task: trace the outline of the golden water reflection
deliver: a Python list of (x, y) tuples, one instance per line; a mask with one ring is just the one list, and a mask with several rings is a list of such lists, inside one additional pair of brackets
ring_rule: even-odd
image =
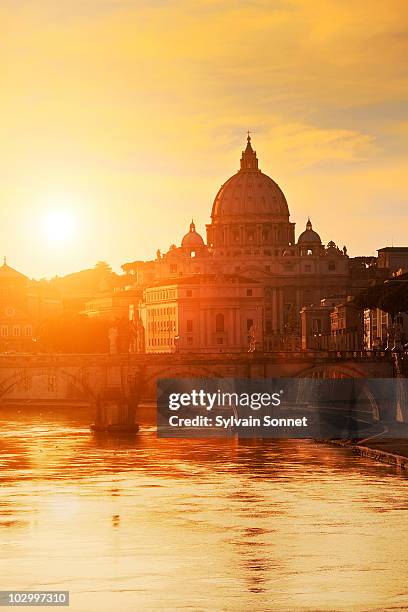
[(408, 558), (407, 480), (387, 467), (354, 456), (348, 451), (307, 441), (157, 440), (150, 414), (146, 410), (142, 431), (137, 437), (117, 439), (91, 436), (87, 427), (92, 415), (80, 412), (70, 415), (61, 411), (41, 413), (34, 411), (23, 413), (1, 412), (0, 465), (1, 496), (0, 501), (0, 569), (2, 589), (60, 589), (71, 590), (71, 610), (301, 610), (366, 610), (407, 609)]

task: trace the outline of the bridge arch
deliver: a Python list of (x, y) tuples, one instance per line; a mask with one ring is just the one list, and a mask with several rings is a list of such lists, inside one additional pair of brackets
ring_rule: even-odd
[[(305, 369), (297, 375), (297, 378), (313, 378), (335, 380), (335, 379), (354, 378), (363, 379), (368, 377), (363, 372), (354, 366), (338, 364), (332, 364), (326, 365), (322, 364), (318, 364)], [(370, 410), (371, 416), (374, 421), (380, 421), (380, 410), (373, 394), (368, 385), (364, 385), (363, 390), (364, 395), (370, 406)]]
[(87, 401), (91, 403), (95, 400), (96, 394), (94, 389), (88, 384), (87, 380), (60, 367), (48, 367), (46, 368), (36, 367), (17, 369), (4, 379), (0, 381), (0, 401), (6, 398), (11, 399), (22, 400), (29, 399), (30, 401), (43, 400), (54, 400), (58, 401), (62, 400), (71, 399), (74, 401)]
[(365, 378), (366, 374), (355, 366), (340, 364), (336, 364), (316, 364), (312, 366), (308, 366), (297, 374), (296, 377), (305, 378), (326, 378), (330, 379), (343, 378)]

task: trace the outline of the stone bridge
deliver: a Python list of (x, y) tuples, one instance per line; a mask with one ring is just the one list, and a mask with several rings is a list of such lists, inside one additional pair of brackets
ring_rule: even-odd
[(303, 377), (324, 377), (328, 378), (353, 377), (393, 377), (392, 359), (383, 353), (365, 352), (277, 352), (273, 353), (232, 354), (166, 354), (144, 355), (131, 354), (119, 355), (98, 354), (90, 355), (70, 355), (54, 354), (0, 355), (0, 403), (24, 404), (40, 402), (53, 403), (65, 402), (72, 403), (93, 403), (98, 394), (108, 387), (121, 387), (126, 396), (136, 389), (143, 400), (154, 400), (157, 378), (186, 377), (231, 377), (254, 378)]

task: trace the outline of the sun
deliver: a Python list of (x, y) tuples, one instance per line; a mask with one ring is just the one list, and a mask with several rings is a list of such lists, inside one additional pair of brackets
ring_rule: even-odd
[(75, 233), (76, 225), (75, 217), (71, 211), (67, 210), (53, 210), (46, 214), (43, 221), (43, 226), (45, 237), (52, 242), (65, 242), (73, 238)]

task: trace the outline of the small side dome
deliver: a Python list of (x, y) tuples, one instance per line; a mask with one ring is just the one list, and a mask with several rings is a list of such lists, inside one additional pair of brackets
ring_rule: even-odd
[(303, 245), (321, 245), (321, 239), (318, 233), (312, 230), (312, 224), (309, 217), (306, 226), (306, 230), (301, 233), (298, 239), (298, 244)]
[(196, 232), (194, 221), (192, 220), (189, 231), (183, 238), (181, 244), (182, 248), (194, 249), (199, 248), (204, 246), (204, 241), (200, 234)]
[(0, 278), (10, 280), (14, 279), (22, 281), (22, 280), (26, 280), (27, 282), (28, 278), (25, 275), (19, 272), (13, 268), (9, 266), (8, 266), (6, 257), (4, 257), (3, 260), (3, 264), (0, 268)]

